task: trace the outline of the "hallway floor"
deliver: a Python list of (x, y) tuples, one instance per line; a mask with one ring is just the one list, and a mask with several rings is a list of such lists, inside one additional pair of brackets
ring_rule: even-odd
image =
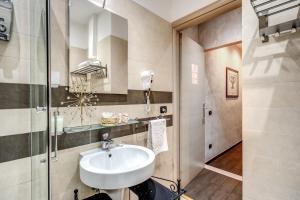
[(191, 197), (194, 200), (242, 200), (242, 182), (228, 177), (212, 171), (205, 169), (203, 169), (198, 175), (195, 179), (193, 179), (191, 183), (186, 187), (187, 191), (187, 196)]
[[(213, 171), (207, 169), (203, 169), (191, 182), (186, 188), (187, 190), (187, 196), (188, 196), (195, 200), (242, 200), (242, 182), (238, 180), (229, 177)], [(240, 176), (242, 175), (242, 142), (234, 147), (206, 164), (216, 168), (221, 169), (225, 171), (233, 173)]]
[(217, 157), (206, 164), (216, 168), (236, 174), (242, 176), (242, 143), (240, 143), (238, 144), (226, 152)]

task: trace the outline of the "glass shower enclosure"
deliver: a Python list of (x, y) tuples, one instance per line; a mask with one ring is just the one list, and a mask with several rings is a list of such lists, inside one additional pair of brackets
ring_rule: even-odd
[[(41, 0), (37, 1), (33, 0), (27, 0), (30, 12), (29, 16), (30, 20), (29, 28), (30, 34), (30, 83), (31, 119), (31, 196), (31, 200), (46, 200), (50, 198), (50, 190), (49, 188), (50, 184), (49, 175), (50, 169), (49, 164), (50, 160), (49, 149), (49, 131), (50, 103), (49, 99), (50, 93), (50, 80), (49, 71), (48, 67), (50, 66), (48, 60), (49, 56), (48, 45), (48, 11), (49, 5), (47, 0)], [(25, 0), (18, 0), (23, 1)]]
[(0, 0), (0, 172), (0, 200), (48, 200), (50, 196), (49, 182), (49, 163), (50, 159), (49, 148), (49, 113), (50, 107), (49, 99), (48, 38), (47, 30), (48, 24), (48, 9), (50, 0)]
[(48, 36), (47, 32), (48, 26), (48, 0), (42, 0), (36, 1), (34, 0), (29, 0), (30, 18), (30, 33), (31, 37), (30, 42), (30, 78), (31, 86), (30, 90), (31, 112), (31, 130), (32, 128), (31, 137), (31, 200), (45, 200), (50, 199), (50, 192), (49, 188), (50, 184), (49, 175), (50, 170), (49, 163), (50, 159), (49, 150), (49, 123), (50, 113), (49, 88), (50, 82), (48, 57)]
[[(52, 15), (50, 24), (50, 2), (60, 3), (68, 0), (0, 0), (0, 173), (0, 200), (51, 200), (51, 161), (56, 159), (57, 139), (53, 139), (54, 146), (51, 142), (55, 131), (55, 120), (52, 120), (51, 111), (51, 93), (50, 44), (50, 37), (50, 25), (64, 20), (60, 13), (56, 16)], [(54, 62), (60, 56), (57, 48), (53, 48), (56, 55), (53, 56), (53, 69), (57, 67), (57, 63)], [(59, 5), (51, 12), (64, 8)]]
[(49, 5), (47, 0), (38, 0), (40, 1), (29, 0), (30, 18), (30, 31), (31, 35), (30, 46), (30, 74), (31, 86), (30, 95), (32, 107), (31, 118), (31, 125), (32, 129), (31, 138), (31, 200), (45, 200), (50, 199), (50, 188), (49, 190), (50, 182), (49, 178), (50, 176), (50, 169), (49, 165), (50, 160), (49, 147), (50, 139), (49, 135), (50, 123), (50, 107), (51, 107), (49, 99), (50, 93), (50, 81), (48, 56), (49, 56), (48, 45), (48, 11)]

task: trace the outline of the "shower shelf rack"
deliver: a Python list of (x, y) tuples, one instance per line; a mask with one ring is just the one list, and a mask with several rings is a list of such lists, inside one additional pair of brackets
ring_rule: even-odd
[(269, 40), (269, 36), (273, 35), (277, 37), (282, 33), (295, 33), (300, 26), (300, 18), (299, 18), (275, 25), (271, 26), (268, 25), (268, 18), (271, 16), (290, 10), (295, 8), (300, 7), (300, 0), (250, 0), (252, 6), (259, 20), (259, 33), (262, 42), (268, 42)]
[(103, 66), (93, 65), (88, 65), (86, 66), (85, 66), (71, 72), (71, 74), (76, 75), (84, 75), (91, 74), (96, 73), (94, 74), (99, 74), (103, 77), (107, 77), (107, 65)]

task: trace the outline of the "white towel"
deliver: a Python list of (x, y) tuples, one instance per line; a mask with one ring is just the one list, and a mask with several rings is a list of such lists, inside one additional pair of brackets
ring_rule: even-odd
[(158, 119), (156, 120), (152, 120), (149, 122), (148, 131), (148, 136), (147, 145), (149, 149), (153, 150), (156, 156), (157, 155), (162, 152), (167, 151), (168, 151), (168, 145), (166, 127), (166, 120), (164, 119)]
[(95, 59), (90, 59), (82, 62), (78, 65), (78, 69), (79, 69), (89, 66), (99, 66), (99, 67), (101, 66), (101, 62), (99, 60)]

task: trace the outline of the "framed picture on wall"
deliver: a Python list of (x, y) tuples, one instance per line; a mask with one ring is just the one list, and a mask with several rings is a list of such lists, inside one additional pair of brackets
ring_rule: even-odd
[(226, 67), (226, 97), (229, 98), (237, 98), (239, 95), (239, 73), (238, 71), (228, 67)]

